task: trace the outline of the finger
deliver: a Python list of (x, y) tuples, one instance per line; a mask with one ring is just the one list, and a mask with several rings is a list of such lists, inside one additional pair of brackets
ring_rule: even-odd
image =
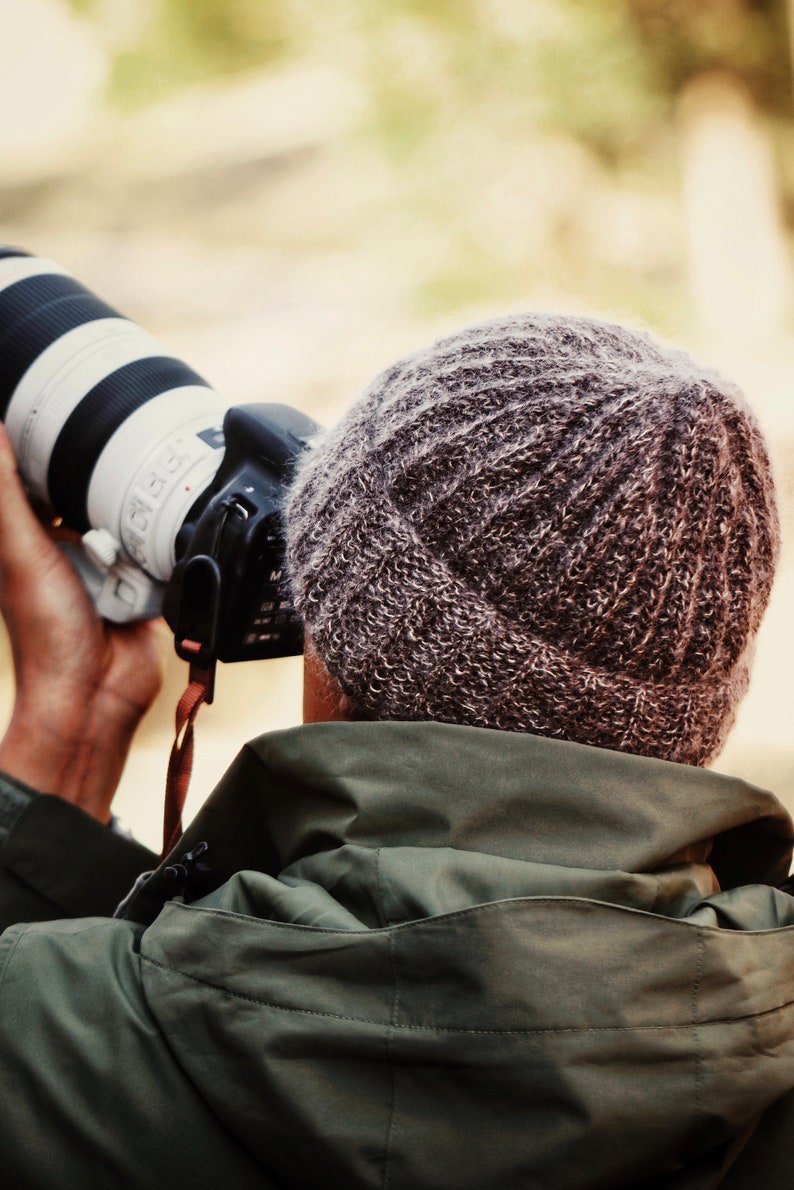
[(4, 425), (0, 424), (0, 567), (8, 575), (23, 567), (29, 569), (32, 561), (40, 558), (50, 550), (51, 544), (46, 531), (41, 525), (33, 512), (19, 476), (12, 445)]

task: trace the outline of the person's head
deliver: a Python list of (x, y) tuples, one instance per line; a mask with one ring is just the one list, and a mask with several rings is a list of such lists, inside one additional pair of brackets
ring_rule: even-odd
[(328, 697), (341, 690), (345, 716), (371, 719), (433, 720), (528, 732), (691, 764), (705, 764), (718, 753), (747, 685), (752, 643), (771, 590), (779, 538), (772, 477), (762, 435), (736, 388), (683, 354), (623, 327), (583, 318), (537, 314), (506, 317), (464, 330), (394, 364), (373, 382), (336, 428), (321, 436), (301, 464), (286, 509), (289, 571), (311, 642), (309, 664), (329, 673)]

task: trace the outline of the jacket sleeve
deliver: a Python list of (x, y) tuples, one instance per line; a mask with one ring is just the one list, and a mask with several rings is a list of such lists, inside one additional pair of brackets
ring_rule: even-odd
[(55, 796), (40, 793), (0, 772), (0, 931), (14, 923), (111, 914), (141, 872), (157, 866), (156, 854), (135, 841), (118, 834), (78, 808)]
[(0, 1082), (4, 1106), (0, 1116), (0, 1184), (30, 1190), (146, 1190), (153, 1187), (199, 1187), (203, 1190), (275, 1190), (273, 1180), (206, 1103), (202, 1091), (181, 1067), (149, 1006), (139, 950), (144, 927), (128, 921), (97, 917), (13, 926), (0, 939)]

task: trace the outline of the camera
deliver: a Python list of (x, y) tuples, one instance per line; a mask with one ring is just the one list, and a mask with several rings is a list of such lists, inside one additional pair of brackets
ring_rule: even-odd
[(163, 614), (174, 634), (177, 654), (195, 665), (295, 655), (303, 650), (303, 633), (285, 575), (281, 506), (294, 464), (319, 426), (300, 412), (282, 404), (227, 405), (206, 381), (141, 328), (88, 291), (58, 265), (15, 248), (0, 248), (0, 418), (6, 425), (27, 490), (82, 536), (81, 546), (67, 547), (102, 616), (119, 623)]

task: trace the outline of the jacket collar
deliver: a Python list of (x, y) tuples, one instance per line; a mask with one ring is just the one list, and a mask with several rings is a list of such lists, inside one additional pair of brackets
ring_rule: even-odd
[[(744, 781), (703, 769), (530, 735), (436, 723), (371, 722), (314, 724), (258, 737), (247, 746), (230, 772), (231, 784), (241, 782), (251, 798), (263, 800), (280, 870), (301, 855), (351, 841), (376, 846), (421, 844), (458, 847), (547, 863), (640, 872), (658, 869), (684, 848), (705, 839), (716, 839), (711, 861), (723, 887), (752, 882), (780, 883), (789, 872), (794, 825), (775, 796)], [(227, 778), (215, 796), (223, 798)]]
[[(530, 735), (430, 722), (315, 723), (261, 736), (248, 743), (189, 827), (173, 854), (185, 853), (205, 839), (210, 843), (212, 869), (223, 879), (244, 867), (276, 875), (300, 858), (350, 843), (374, 847), (405, 846), (449, 847), (560, 866), (641, 873), (656, 871), (678, 860), (683, 850), (713, 838), (710, 862), (723, 889), (749, 883), (780, 884), (789, 873), (794, 827), (786, 810), (772, 794), (743, 781), (703, 769)], [(146, 886), (146, 900), (159, 899), (160, 871)]]

